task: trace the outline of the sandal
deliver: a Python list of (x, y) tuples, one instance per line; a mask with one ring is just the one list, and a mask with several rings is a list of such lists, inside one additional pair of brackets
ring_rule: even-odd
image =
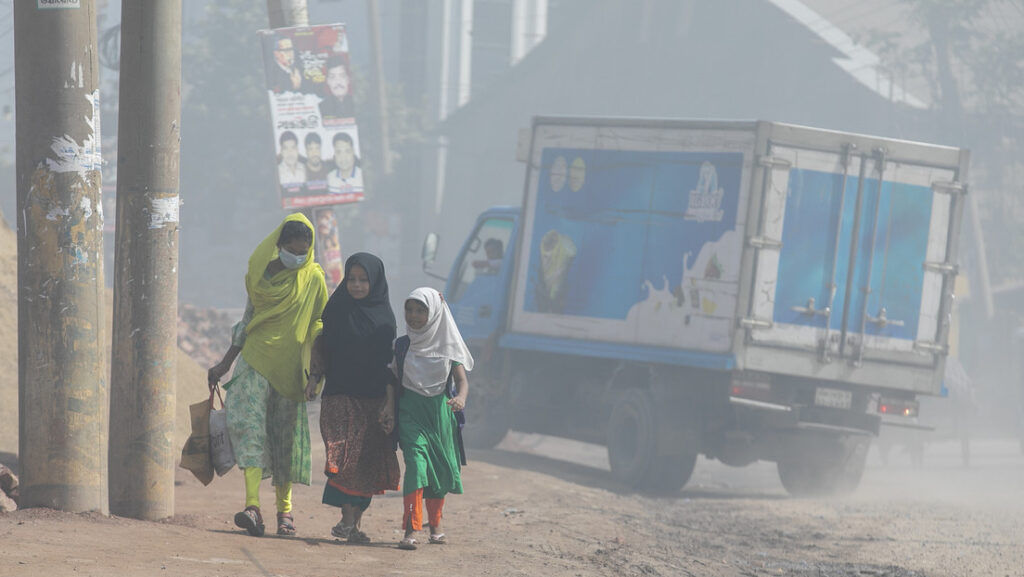
[(346, 525), (341, 521), (331, 529), (331, 534), (335, 537), (343, 540), (348, 539), (351, 533), (355, 526), (350, 525)]
[(243, 511), (236, 514), (234, 518), (234, 522), (237, 527), (245, 529), (250, 536), (263, 536), (265, 532), (265, 527), (260, 510), (258, 506), (248, 506)]
[(367, 544), (371, 542), (370, 537), (365, 533), (358, 529), (353, 527), (347, 538), (347, 543), (360, 544)]
[(447, 540), (444, 533), (440, 533), (436, 534), (430, 534), (428, 542), (429, 544), (442, 545), (447, 544)]
[(286, 536), (292, 536), (296, 534), (296, 530), (293, 517), (291, 513), (287, 513), (277, 512), (277, 535)]
[(411, 537), (407, 537), (398, 542), (398, 548), (404, 550), (417, 550), (417, 540)]

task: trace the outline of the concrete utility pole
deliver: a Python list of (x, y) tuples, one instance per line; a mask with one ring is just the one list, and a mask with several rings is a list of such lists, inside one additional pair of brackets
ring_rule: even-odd
[(118, 146), (117, 216), (115, 258), (113, 353), (111, 383), (110, 494), (111, 511), (117, 515), (154, 520), (174, 515), (174, 428), (177, 343), (177, 321), (181, 46), (181, 0), (122, 0), (120, 96)]
[(16, 135), (18, 263), (19, 452), (22, 507), (50, 507), (74, 512), (93, 511), (107, 514), (107, 432), (108, 390), (105, 358), (102, 217), (100, 197), (101, 169), (96, 14), (94, 0), (14, 1), (17, 129)]
[(387, 176), (392, 174), (392, 163), (389, 140), (389, 124), (383, 68), (382, 47), (380, 20), (378, 4), (376, 0), (367, 0), (371, 43), (374, 99), (378, 108), (380, 154), (382, 173)]
[(267, 0), (268, 16), (270, 27), (274, 29), (278, 28), (300, 26), (309, 26), (308, 9), (306, 0)]

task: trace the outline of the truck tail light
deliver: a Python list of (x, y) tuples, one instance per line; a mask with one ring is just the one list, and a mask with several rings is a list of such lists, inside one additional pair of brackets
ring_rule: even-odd
[(878, 407), (877, 411), (881, 414), (902, 417), (918, 417), (919, 403), (915, 400), (881, 397), (878, 402)]
[(730, 396), (762, 401), (770, 401), (773, 397), (771, 382), (742, 379), (735, 379), (730, 386)]

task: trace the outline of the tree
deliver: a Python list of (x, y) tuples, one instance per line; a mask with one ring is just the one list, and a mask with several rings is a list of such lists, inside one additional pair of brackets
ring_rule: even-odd
[(182, 278), (181, 301), (240, 306), (243, 296), (242, 277), (251, 249), (282, 217), (276, 183), (273, 142), (260, 43), (257, 31), (267, 27), (266, 4), (249, 0), (223, 0), (207, 4), (204, 14), (189, 28), (183, 49), (183, 112), (181, 174), (182, 205), (181, 267), (189, 273)]
[(1021, 186), (1021, 154), (1024, 150), (1024, 26), (1024, 4), (1016, 0), (1014, 4), (998, 0), (897, 0), (904, 6), (910, 27), (900, 32), (870, 31), (864, 42), (876, 51), (891, 76), (904, 84), (918, 82), (928, 87), (930, 99), (938, 120), (936, 137), (947, 143), (972, 148), (972, 181), (986, 238), (986, 249), (994, 284), (1024, 277), (1024, 236), (1017, 233), (1017, 224), (1024, 213), (1024, 191)]

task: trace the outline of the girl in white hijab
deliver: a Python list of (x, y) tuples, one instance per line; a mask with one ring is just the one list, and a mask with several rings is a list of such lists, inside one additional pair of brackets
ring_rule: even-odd
[[(465, 407), (468, 390), (467, 372), (472, 370), (474, 361), (457, 328), (447, 305), (438, 291), (426, 287), (413, 290), (405, 302), (406, 335), (396, 342), (395, 374), (401, 379), (398, 419), (399, 441), (405, 462), (403, 527), (405, 534), (398, 548), (415, 550), (417, 542), (413, 535), (422, 528), (422, 503), (425, 498), (430, 528), (429, 544), (445, 544), (447, 540), (440, 527), (445, 494), (462, 494), (460, 450), (458, 446), (458, 425), (455, 413)], [(449, 390), (453, 381), (454, 391)]]

